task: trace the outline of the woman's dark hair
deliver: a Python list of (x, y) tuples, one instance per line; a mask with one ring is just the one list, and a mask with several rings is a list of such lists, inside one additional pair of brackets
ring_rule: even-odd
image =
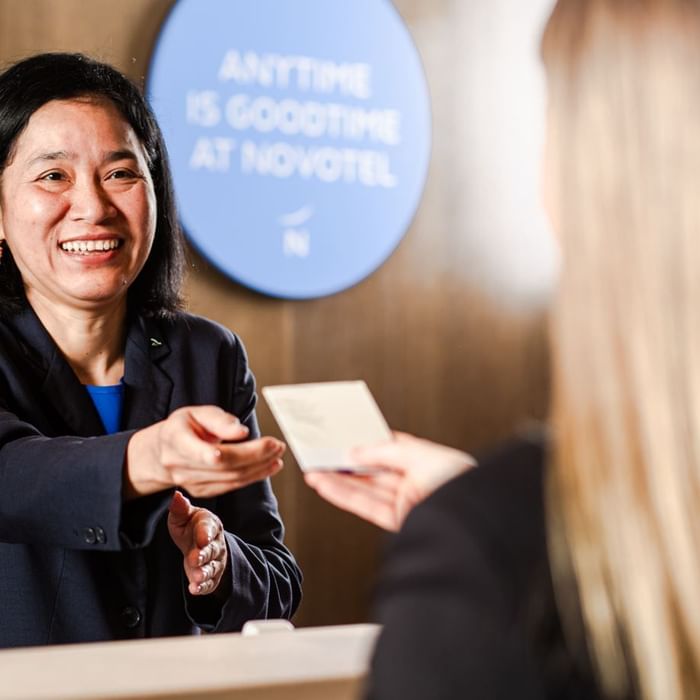
[[(0, 178), (12, 155), (16, 142), (34, 112), (50, 101), (92, 97), (111, 101), (134, 131), (144, 148), (157, 202), (157, 222), (152, 250), (142, 270), (128, 291), (129, 309), (149, 316), (168, 316), (182, 306), (181, 288), (184, 271), (184, 243), (177, 216), (167, 154), (162, 135), (152, 112), (137, 86), (113, 67), (80, 54), (68, 53), (47, 53), (34, 56), (16, 63), (0, 75)], [(0, 268), (0, 315), (8, 316), (26, 307), (27, 302), (21, 277), (10, 250), (5, 245)]]

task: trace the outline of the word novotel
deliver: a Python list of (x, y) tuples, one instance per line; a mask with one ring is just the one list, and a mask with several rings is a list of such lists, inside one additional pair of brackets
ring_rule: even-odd
[[(381, 147), (398, 146), (401, 142), (401, 114), (397, 109), (368, 108), (356, 103), (350, 104), (335, 101), (305, 100), (237, 92), (225, 97), (217, 90), (189, 90), (186, 96), (186, 120), (189, 125), (210, 128), (225, 125), (235, 132), (250, 132), (281, 137), (303, 136), (308, 139), (323, 139), (338, 143), (316, 146), (301, 145), (281, 140), (259, 141), (248, 138), (240, 141), (228, 135), (200, 136), (195, 142), (189, 161), (190, 169), (227, 172), (237, 160), (241, 173), (286, 178), (297, 176), (305, 179), (314, 178), (325, 183), (346, 182), (371, 187), (395, 188), (398, 179), (391, 169), (389, 152)], [(371, 65), (363, 63), (340, 63), (303, 56), (287, 56), (228, 50), (222, 60), (217, 76), (220, 83), (271, 88), (280, 91), (291, 89), (311, 94), (366, 101), (372, 96)], [(360, 142), (370, 143), (374, 148), (359, 148), (354, 145)]]

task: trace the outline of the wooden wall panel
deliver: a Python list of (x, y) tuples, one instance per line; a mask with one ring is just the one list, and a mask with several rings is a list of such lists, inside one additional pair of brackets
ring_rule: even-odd
[[(392, 426), (473, 451), (506, 435), (522, 420), (545, 415), (547, 394), (544, 310), (553, 271), (553, 252), (537, 201), (537, 157), (541, 126), (537, 78), (526, 61), (534, 62), (536, 31), (551, 0), (471, 0), (395, 0), (421, 51), (431, 92), (434, 124), (432, 161), (424, 198), (408, 233), (392, 257), (374, 275), (351, 289), (324, 299), (296, 302), (267, 299), (225, 278), (192, 251), (188, 294), (191, 308), (232, 328), (244, 338), (259, 384), (365, 378)], [(295, 621), (300, 625), (366, 621), (382, 539), (379, 531), (321, 502), (304, 484), (290, 456), (286, 468), (274, 481), (288, 530), (288, 540), (306, 572), (305, 599)], [(172, 0), (0, 0), (0, 62), (6, 63), (36, 51), (80, 50), (111, 62), (137, 80), (143, 77), (157, 30)], [(260, 419), (265, 432), (279, 434), (266, 407), (260, 404)]]

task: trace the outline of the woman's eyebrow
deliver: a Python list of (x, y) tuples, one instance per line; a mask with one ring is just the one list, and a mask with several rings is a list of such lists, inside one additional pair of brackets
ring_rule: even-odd
[[(28, 165), (31, 166), (39, 162), (62, 160), (75, 160), (77, 157), (77, 153), (60, 150), (55, 151), (40, 153), (31, 158), (28, 162)], [(131, 149), (119, 149), (121, 150), (111, 151), (105, 154), (103, 162), (110, 163), (122, 160), (138, 160), (137, 155)]]
[(122, 160), (133, 160), (138, 161), (138, 157), (132, 150), (128, 149), (123, 149), (121, 150), (113, 151), (106, 154), (104, 161), (105, 162), (109, 163)]
[(47, 161), (52, 161), (64, 159), (69, 159), (76, 156), (72, 154), (65, 151), (53, 151), (49, 152), (41, 153), (35, 156), (28, 161), (28, 165), (32, 165), (38, 162)]

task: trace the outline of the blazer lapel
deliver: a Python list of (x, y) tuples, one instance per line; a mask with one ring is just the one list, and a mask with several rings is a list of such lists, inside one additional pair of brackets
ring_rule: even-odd
[(55, 409), (58, 417), (65, 423), (68, 434), (86, 437), (104, 434), (104, 427), (95, 407), (87, 391), (79, 380), (53, 340), (31, 308), (12, 318), (12, 324), (22, 339), (22, 343), (31, 359), (36, 371), (45, 375), (40, 386), (41, 394), (37, 399), (45, 401)]
[(143, 428), (165, 418), (169, 413), (172, 390), (172, 380), (159, 366), (159, 361), (170, 353), (170, 349), (162, 333), (155, 323), (149, 319), (135, 317), (130, 321), (125, 351), (125, 393), (122, 420), (122, 430)]
[[(43, 378), (39, 400), (49, 403), (65, 426), (63, 433), (86, 437), (104, 434), (104, 426), (88, 393), (32, 309), (28, 309), (10, 319), (18, 333), (35, 370)], [(169, 413), (172, 390), (172, 379), (159, 367), (159, 361), (170, 353), (170, 349), (162, 333), (154, 322), (134, 316), (129, 323), (125, 350), (124, 399), (121, 430), (140, 429), (165, 418)]]

